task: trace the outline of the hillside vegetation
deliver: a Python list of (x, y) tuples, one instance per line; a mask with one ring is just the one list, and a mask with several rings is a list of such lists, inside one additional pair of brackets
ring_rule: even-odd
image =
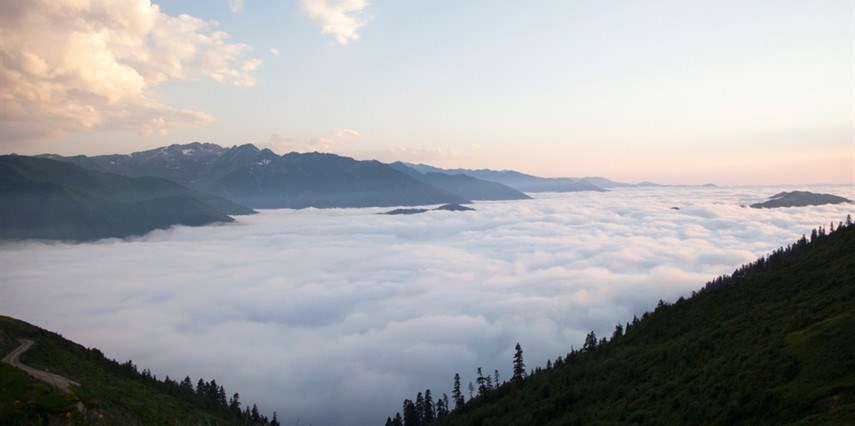
[(168, 377), (160, 381), (147, 370), (139, 371), (132, 361), (121, 363), (108, 359), (97, 349), (87, 349), (56, 334), (12, 318), (0, 316), (0, 354), (6, 355), (20, 345), (19, 339), (35, 340), (35, 345), (21, 356), (20, 361), (29, 366), (61, 375), (80, 384), (72, 389), (72, 394), (65, 394), (31, 377), (21, 370), (8, 364), (0, 364), (0, 425), (70, 424), (119, 425), (185, 424), (190, 425), (278, 425), (276, 414), (270, 419), (260, 413), (255, 405), (242, 406), (237, 392), (227, 399), (225, 389), (214, 380), (208, 381), (201, 379), (193, 383), (188, 376), (179, 382)]
[(816, 230), (811, 235), (735, 271), (731, 276), (721, 276), (690, 297), (671, 304), (661, 301), (654, 311), (623, 325), (617, 325), (609, 340), (590, 333), (582, 347), (524, 374), (521, 349), (514, 363), (516, 377), (498, 386), (479, 373), (477, 396), (465, 402), (457, 385), (449, 403), (446, 395), (434, 404), (419, 392), (415, 402), (405, 399), (402, 413), (388, 419), (387, 424), (408, 426), (432, 423), (448, 425), (734, 424), (855, 424), (855, 228), (847, 217), (847, 223)]

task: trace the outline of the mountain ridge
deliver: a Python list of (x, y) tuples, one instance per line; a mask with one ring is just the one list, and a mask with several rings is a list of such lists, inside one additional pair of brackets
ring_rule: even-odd
[(278, 155), (268, 149), (260, 149), (250, 144), (224, 148), (214, 144), (194, 142), (190, 144), (169, 146), (125, 155), (117, 154), (87, 157), (83, 156), (65, 157), (49, 154), (43, 156), (74, 162), (83, 167), (97, 167), (105, 171), (130, 176), (154, 176), (169, 179), (196, 190), (224, 197), (254, 208), (302, 208), (309, 207), (326, 208), (404, 206), (471, 202), (467, 198), (430, 185), (375, 160), (363, 161), (328, 153), (292, 153)]
[(454, 175), (461, 174), (488, 181), (502, 184), (522, 192), (571, 192), (586, 191), (605, 192), (606, 190), (585, 180), (574, 178), (543, 178), (511, 170), (471, 169), (444, 169), (422, 164), (403, 163), (406, 165), (422, 173), (442, 173)]
[(221, 222), (232, 222), (230, 215), (253, 214), (253, 210), (219, 197), (192, 190), (165, 179), (150, 177), (134, 178), (85, 169), (71, 163), (42, 158), (11, 155), (0, 156), (0, 232), (0, 239), (16, 240), (23, 239), (50, 239), (84, 241), (113, 237), (123, 238), (177, 225), (198, 226)]
[(423, 173), (399, 161), (390, 164), (390, 166), (417, 179), (450, 192), (455, 193), (472, 200), (520, 200), (531, 199), (531, 197), (522, 192), (497, 182), (489, 181), (462, 174), (451, 174), (435, 172), (429, 172)]

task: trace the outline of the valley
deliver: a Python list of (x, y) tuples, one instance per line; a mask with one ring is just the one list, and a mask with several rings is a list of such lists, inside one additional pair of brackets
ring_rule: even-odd
[[(609, 336), (614, 326), (650, 309), (661, 299), (672, 302), (695, 291), (705, 282), (797, 238), (819, 224), (852, 213), (850, 203), (791, 209), (748, 209), (739, 206), (781, 191), (770, 187), (683, 187), (679, 188), (620, 188), (607, 192), (543, 193), (530, 200), (477, 202), (474, 211), (392, 216), (377, 215), (388, 208), (262, 210), (221, 226), (170, 228), (129, 239), (67, 244), (27, 241), (2, 244), (2, 313), (49, 329), (120, 360), (130, 359), (161, 377), (212, 377), (286, 423), (307, 422), (330, 424), (378, 424), (400, 409), (400, 399), (426, 388), (447, 393), (455, 371), (470, 379), (478, 366), (497, 370), (508, 379), (514, 342), (521, 342), (530, 365), (540, 365), (582, 342), (589, 331)], [(806, 190), (851, 196), (842, 186), (814, 186)], [(331, 392), (342, 402), (332, 410), (325, 402)]]

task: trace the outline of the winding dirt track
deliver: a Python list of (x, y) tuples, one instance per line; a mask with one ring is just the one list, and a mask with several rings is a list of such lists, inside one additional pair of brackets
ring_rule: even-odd
[(24, 371), (35, 378), (42, 381), (63, 392), (71, 394), (71, 385), (80, 386), (79, 383), (73, 381), (59, 375), (33, 368), (21, 363), (19, 360), (20, 355), (27, 351), (36, 342), (26, 339), (18, 339), (21, 344), (18, 348), (7, 354), (1, 361), (7, 363)]

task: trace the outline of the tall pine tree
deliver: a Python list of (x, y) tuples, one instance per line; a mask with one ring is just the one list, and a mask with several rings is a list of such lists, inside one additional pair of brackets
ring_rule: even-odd
[(526, 376), (525, 366), (523, 358), (523, 351), (520, 344), (518, 342), (515, 347), (515, 354), (513, 358), (513, 372), (512, 381), (520, 381)]
[(454, 410), (460, 410), (464, 404), (464, 397), (461, 391), (460, 375), (457, 372), (454, 377), (454, 382), (452, 394), (452, 398), (454, 399), (455, 405)]

